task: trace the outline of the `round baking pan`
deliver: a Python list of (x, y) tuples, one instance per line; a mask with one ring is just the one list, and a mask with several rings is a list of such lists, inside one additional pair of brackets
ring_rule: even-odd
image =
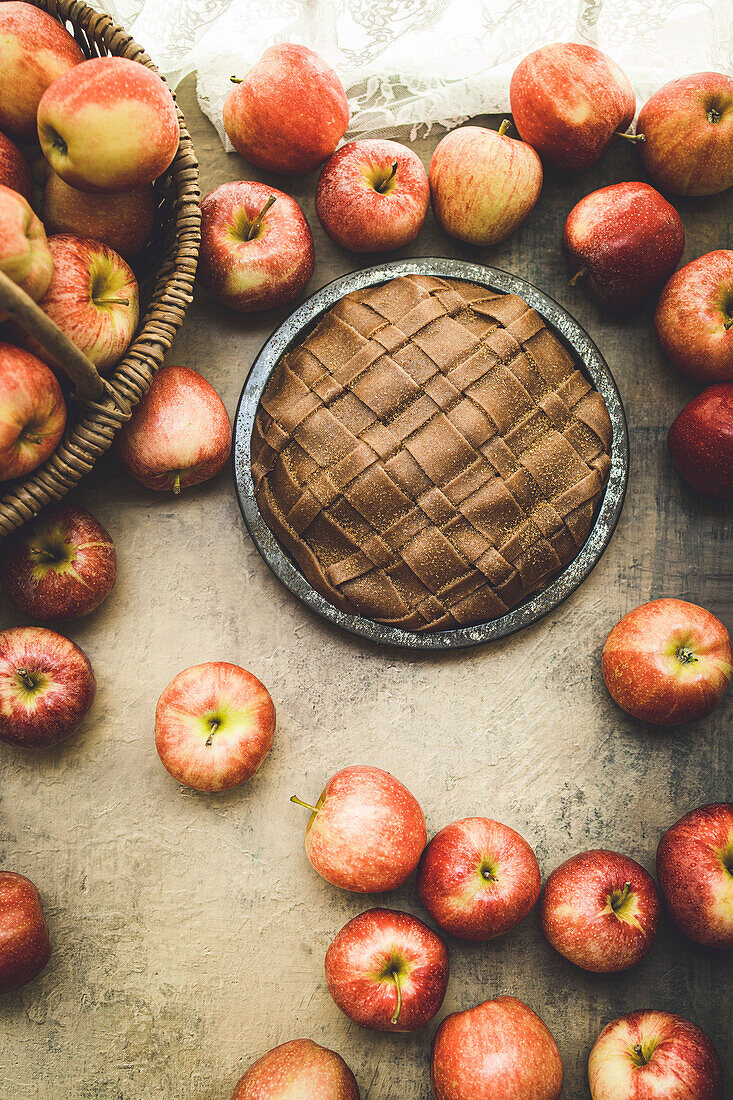
[[(595, 344), (568, 312), (537, 288), (509, 273), (486, 266), (443, 258), (418, 258), (381, 264), (344, 275), (316, 292), (282, 323), (263, 346), (253, 365), (241, 395), (235, 419), (233, 456), (235, 484), (241, 510), (256, 548), (275, 575), (301, 602), (331, 623), (374, 642), (423, 650), (446, 650), (479, 645), (514, 633), (548, 614), (579, 586), (601, 558), (620, 516), (628, 478), (628, 432), (623, 406), (613, 376)], [(410, 632), (339, 610), (311, 586), (272, 533), (261, 515), (255, 498), (251, 470), (250, 443), (256, 412), (272, 371), (286, 352), (303, 340), (328, 309), (348, 293), (410, 274), (430, 275), (469, 281), (501, 292), (517, 294), (533, 307), (573, 356), (580, 367), (605, 400), (613, 430), (610, 476), (590, 534), (576, 558), (543, 588), (503, 616), (484, 623), (442, 631)]]

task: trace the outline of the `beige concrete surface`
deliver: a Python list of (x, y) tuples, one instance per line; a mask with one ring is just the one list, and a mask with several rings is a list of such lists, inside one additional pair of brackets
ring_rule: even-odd
[[(629, 320), (604, 317), (569, 280), (558, 243), (565, 216), (577, 198), (600, 185), (643, 176), (633, 148), (620, 143), (591, 172), (570, 178), (549, 174), (538, 208), (509, 242), (487, 251), (458, 246), (429, 221), (408, 254), (464, 256), (502, 267), (535, 283), (571, 310), (597, 341), (620, 384), (630, 424), (632, 467), (626, 507), (610, 548), (583, 587), (548, 618), (508, 640), (469, 652), (429, 656), (377, 648), (330, 628), (300, 606), (270, 574), (247, 538), (228, 473), (178, 499), (145, 491), (107, 458), (73, 496), (105, 522), (117, 544), (120, 565), (118, 586), (100, 612), (67, 628), (95, 664), (100, 693), (84, 729), (55, 751), (30, 756), (0, 744), (0, 866), (30, 875), (44, 895), (54, 948), (51, 962), (38, 981), (0, 1002), (0, 1100), (229, 1100), (235, 1081), (252, 1059), (279, 1042), (305, 1035), (341, 1051), (356, 1073), (364, 1100), (430, 1100), (428, 1057), (434, 1026), (408, 1037), (362, 1032), (338, 1012), (324, 987), (323, 957), (330, 940), (347, 919), (375, 903), (421, 913), (414, 885), (379, 899), (342, 893), (317, 877), (303, 853), (304, 815), (288, 797), (316, 798), (328, 776), (346, 764), (366, 762), (388, 769), (408, 784), (425, 809), (429, 833), (462, 815), (491, 815), (520, 830), (536, 850), (544, 874), (578, 850), (600, 845), (625, 852), (653, 870), (655, 847), (663, 830), (690, 807), (731, 796), (731, 696), (707, 721), (669, 733), (646, 727), (621, 714), (605, 693), (598, 662), (605, 634), (623, 613), (652, 596), (680, 596), (706, 605), (733, 627), (733, 582), (729, 510), (693, 495), (675, 474), (663, 445), (668, 425), (695, 390), (661, 360), (647, 310)], [(585, 1068), (591, 1044), (605, 1022), (630, 1009), (652, 1006), (689, 1015), (707, 1030), (721, 1051), (733, 1096), (731, 956), (695, 947), (675, 932), (665, 915), (651, 955), (631, 973), (601, 978), (576, 970), (544, 943), (536, 911), (509, 936), (482, 946), (450, 941), (451, 977), (443, 1014), (504, 992), (519, 996), (540, 1013), (555, 1034), (565, 1063), (567, 1100), (586, 1097)], [(225, 795), (204, 795), (180, 788), (164, 771), (154, 750), (153, 717), (158, 694), (178, 670), (206, 659), (226, 659), (245, 665), (268, 685), (279, 711), (275, 746), (251, 783)], [(283, 315), (235, 317), (200, 290), (169, 360), (199, 369), (219, 391), (232, 415), (255, 352)], [(732, 243), (730, 195), (678, 203), (688, 234), (686, 259)], [(213, 129), (199, 113), (190, 79), (180, 94), (199, 154), (203, 190), (251, 173), (240, 158), (223, 154)], [(313, 208), (315, 176), (290, 182), (268, 177), (302, 202), (316, 237), (314, 289), (363, 261), (333, 247), (320, 230)], [(5, 602), (0, 604), (2, 626), (21, 621)], [(416, 144), (427, 165), (435, 138)]]

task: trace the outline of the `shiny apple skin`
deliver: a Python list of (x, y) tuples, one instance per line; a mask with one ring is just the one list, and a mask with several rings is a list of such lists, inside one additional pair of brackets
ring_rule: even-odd
[[(201, 203), (202, 237), (198, 269), (198, 280), (217, 298), (230, 308), (239, 312), (259, 311), (285, 305), (299, 295), (311, 278), (314, 265), (314, 250), (312, 234), (304, 215), (295, 200), (283, 192), (254, 181), (238, 181), (217, 186)], [(257, 236), (250, 240), (245, 236), (271, 197), (276, 201), (263, 216)]]
[(237, 151), (251, 164), (282, 174), (303, 174), (314, 170), (334, 152), (348, 125), (349, 110), (345, 92), (336, 73), (320, 56), (306, 47), (292, 43), (280, 43), (268, 48), (242, 81), (230, 93), (223, 108), (223, 121), (226, 133)]
[(431, 1060), (431, 1082), (435, 1100), (558, 1100), (562, 1091), (563, 1070), (561, 1058), (553, 1036), (538, 1015), (522, 1001), (510, 996), (501, 996), (464, 1011), (453, 1013), (442, 1021), (434, 1038)]
[[(731, 678), (733, 659), (728, 631), (714, 615), (700, 606), (682, 600), (666, 598), (640, 605), (624, 616), (609, 633), (603, 649), (602, 670), (606, 686), (615, 702), (626, 712), (643, 721), (668, 726), (697, 721), (711, 713), (719, 704)], [(693, 660), (680, 659), (676, 656), (680, 649), (688, 651)]]
[(158, 700), (155, 722), (156, 749), (166, 770), (181, 783), (196, 790), (213, 792), (231, 789), (252, 777), (262, 764), (273, 743), (276, 719), (274, 703), (267, 689), (253, 674), (238, 666), (225, 662), (208, 662), (185, 669), (171, 681)]
[(91, 613), (105, 600), (114, 586), (117, 574), (117, 559), (114, 545), (108, 532), (90, 513), (77, 506), (63, 506), (47, 511), (6, 539), (0, 547), (0, 582), (7, 596), (25, 616), (47, 622), (74, 619)]
[(676, 467), (684, 479), (697, 491), (721, 500), (733, 500), (733, 383), (721, 383), (709, 387), (696, 397), (679, 413), (669, 430), (667, 440), (669, 452)]
[(38, 976), (48, 963), (51, 952), (51, 942), (39, 892), (33, 883), (23, 875), (14, 872), (0, 871), (0, 995), (11, 992), (24, 986)]
[[(44, 228), (28, 203), (19, 192), (0, 184), (0, 270), (36, 302), (42, 298), (52, 279), (54, 264)], [(7, 314), (0, 309), (0, 322), (7, 320)]]
[(133, 476), (145, 486), (153, 490), (177, 492), (181, 489), (204, 482), (219, 473), (227, 463), (231, 449), (231, 429), (226, 409), (213, 387), (199, 374), (190, 368), (168, 365), (157, 372), (147, 393), (134, 411), (131, 419), (117, 435), (115, 445), (118, 456)]
[(661, 347), (676, 368), (687, 376), (701, 382), (733, 382), (733, 250), (720, 249), (708, 253), (685, 265), (672, 275), (663, 289), (655, 311), (655, 327)]
[(668, 829), (661, 839), (657, 851), (657, 873), (660, 886), (672, 919), (680, 930), (691, 939), (710, 947), (733, 949), (733, 803), (716, 803), (697, 808), (689, 812)]
[(63, 434), (66, 421), (66, 408), (58, 381), (47, 365), (28, 352), (12, 345), (0, 342), (0, 482), (23, 476), (45, 461), (54, 451)]
[(451, 236), (474, 245), (489, 246), (504, 240), (514, 232), (530, 213), (537, 201), (542, 187), (543, 173), (539, 157), (530, 145), (494, 130), (475, 126), (465, 126), (452, 131), (439, 141), (431, 159), (428, 172), (434, 213), (441, 226)]
[(723, 1100), (723, 1074), (719, 1057), (709, 1037), (697, 1026), (685, 1018), (671, 1013), (655, 1011), (635, 1011), (612, 1021), (601, 1032), (591, 1051), (588, 1067), (589, 1082), (592, 1100)]
[(32, 182), (30, 168), (24, 157), (16, 146), (7, 136), (0, 132), (0, 184), (9, 187), (20, 194), (30, 203), (32, 195)]
[(563, 247), (575, 273), (585, 268), (583, 280), (598, 303), (611, 310), (624, 311), (632, 309), (666, 280), (675, 269), (683, 253), (685, 241), (684, 229), (679, 213), (655, 189), (642, 182), (623, 182), (599, 189), (580, 200), (567, 217), (563, 236)]
[(544, 888), (540, 905), (540, 918), (543, 931), (550, 944), (569, 961), (586, 970), (598, 973), (618, 972), (636, 965), (650, 950), (657, 930), (659, 914), (659, 897), (653, 879), (644, 868), (627, 856), (607, 850), (598, 849), (584, 852), (570, 858), (552, 872)]
[(53, 234), (71, 234), (78, 237), (91, 238), (105, 244), (126, 260), (135, 257), (149, 240), (153, 231), (158, 201), (152, 184), (126, 192), (95, 194), (80, 191), (66, 183), (50, 169), (45, 184), (41, 216), (47, 232)]
[(445, 827), (429, 842), (421, 857), (418, 879), (420, 901), (442, 929), (460, 938), (476, 941), (486, 940), (506, 933), (526, 917), (538, 899), (541, 885), (540, 869), (534, 852), (521, 835), (509, 827), (491, 819), (475, 817), (455, 822)]
[(635, 116), (636, 100), (629, 80), (613, 61), (594, 47), (572, 43), (555, 43), (540, 47), (522, 60), (513, 74), (510, 85), (510, 99), (513, 118), (522, 139), (536, 149), (544, 162), (555, 167), (577, 171), (587, 168), (597, 161), (617, 131), (625, 132)]
[[(91, 665), (85, 653), (69, 639), (49, 629), (38, 627), (18, 627), (0, 631), (0, 740), (21, 748), (46, 748), (57, 744), (76, 730), (89, 711), (96, 693), (96, 682)], [(19, 674), (22, 669), (40, 682), (29, 699)]]
[(293, 1100), (297, 1097), (309, 1100), (361, 1100), (358, 1085), (349, 1067), (338, 1054), (307, 1039), (300, 1039), (285, 1043), (267, 1052), (248, 1069), (236, 1086), (232, 1100)]
[(401, 886), (416, 868), (427, 840), (425, 821), (421, 806), (404, 785), (387, 772), (374, 767), (357, 765), (344, 768), (330, 779), (318, 801), (306, 829), (305, 848), (313, 868), (328, 882), (343, 889), (359, 892), (384, 892)]
[(349, 142), (331, 156), (322, 169), (316, 191), (316, 212), (326, 233), (341, 247), (356, 252), (379, 252), (401, 247), (414, 240), (422, 226), (430, 203), (430, 190), (427, 175), (419, 157), (409, 147), (394, 141), (378, 139)]
[[(440, 936), (417, 918), (402, 912), (375, 907), (350, 920), (335, 937), (328, 949), (325, 961), (326, 982), (331, 996), (341, 1011), (361, 1027), (378, 1031), (409, 1032), (425, 1026), (438, 1012), (445, 996), (449, 973), (448, 949)], [(399, 994), (395, 972), (399, 974)]]
[(722, 73), (702, 72), (672, 81), (661, 88), (644, 104), (637, 121), (636, 132), (644, 137), (638, 148), (645, 167), (652, 179), (665, 190), (681, 195), (698, 196), (719, 193), (733, 185), (733, 78)]

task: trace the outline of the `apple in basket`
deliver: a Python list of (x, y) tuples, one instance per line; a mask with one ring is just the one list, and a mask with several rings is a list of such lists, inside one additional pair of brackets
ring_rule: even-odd
[(721, 383), (709, 387), (690, 402), (679, 414), (669, 429), (667, 441), (670, 454), (675, 465), (682, 476), (697, 491), (722, 500), (733, 500), (733, 383)]
[(226, 464), (231, 450), (231, 428), (225, 407), (215, 390), (200, 374), (189, 368), (169, 365), (160, 369), (155, 376), (148, 391), (134, 410), (130, 420), (117, 435), (115, 441), (116, 453), (133, 476), (148, 488), (179, 493), (181, 489), (204, 482), (219, 473)]
[(299, 295), (311, 278), (314, 265), (314, 248), (310, 228), (298, 204), (283, 192), (254, 181), (238, 181), (221, 185), (208, 194), (201, 204), (202, 235), (198, 269), (199, 281), (217, 298), (230, 308), (242, 312), (256, 311), (285, 305)]
[(53, 170), (73, 187), (90, 192), (107, 191), (118, 192), (136, 189), (150, 183), (164, 173), (174, 158), (179, 144), (179, 124), (175, 103), (167, 86), (157, 74), (141, 63), (116, 56), (106, 56), (85, 61), (56, 80), (45, 92), (38, 107), (38, 134), (42, 149)]
[(152, 183), (127, 192), (92, 194), (78, 190), (66, 183), (54, 171), (49, 171), (45, 184), (41, 215), (48, 234), (73, 234), (78, 237), (91, 238), (108, 246), (125, 259), (135, 257), (151, 237), (157, 206), (157, 199)]
[(594, 47), (575, 43), (552, 43), (533, 51), (519, 63), (511, 79), (510, 90), (511, 111), (519, 133), (540, 155), (545, 163), (561, 169), (582, 170), (596, 162), (616, 133), (626, 131), (634, 118), (636, 103), (634, 92), (628, 78), (612, 60)]
[(24, 157), (14, 143), (6, 136), (0, 132), (0, 184), (18, 192), (30, 203), (32, 195), (32, 182), (30, 168)]
[(429, 164), (429, 178), (434, 214), (446, 233), (470, 244), (488, 246), (503, 240), (516, 230), (535, 205), (541, 191), (543, 175), (540, 159), (530, 145), (505, 135), (510, 123), (504, 120), (498, 131), (476, 126), (461, 127), (446, 135), (437, 145)]
[(0, 994), (5, 994), (20, 988), (34, 979), (44, 969), (50, 958), (51, 944), (40, 895), (34, 884), (27, 877), (14, 872), (0, 871)]
[(231, 1100), (293, 1100), (297, 1097), (325, 1100), (360, 1100), (360, 1093), (353, 1074), (343, 1059), (335, 1052), (306, 1039), (289, 1041), (269, 1051), (249, 1067), (236, 1086)]
[(90, 709), (96, 693), (96, 681), (88, 658), (76, 644), (52, 630), (40, 627), (18, 627), (0, 631), (0, 739), (21, 748), (45, 748), (55, 745), (76, 730)]
[(733, 382), (733, 250), (719, 249), (701, 256), (679, 269), (668, 281), (662, 291), (655, 312), (655, 327), (661, 347), (676, 368), (688, 377), (705, 382)]
[[(54, 263), (44, 228), (26, 200), (19, 192), (0, 184), (0, 271), (19, 286), (23, 291), (36, 301), (40, 299), (48, 289), (52, 276)], [(7, 319), (7, 315), (0, 308), (0, 322)]]
[(357, 252), (375, 252), (398, 248), (412, 241), (422, 227), (430, 201), (430, 190), (426, 172), (418, 155), (403, 144), (391, 140), (371, 139), (347, 143), (331, 156), (321, 171), (316, 192), (316, 211), (326, 233), (341, 247)]
[(722, 73), (702, 72), (675, 80), (665, 85), (646, 102), (639, 115), (635, 132), (642, 138), (638, 146), (644, 166), (654, 181), (665, 190), (684, 195), (707, 195), (721, 192), (733, 185), (733, 78)]
[(63, 434), (66, 422), (66, 408), (58, 381), (47, 365), (28, 352), (9, 344), (0, 342), (0, 482), (24, 476), (43, 462), (53, 453)]
[(114, 545), (107, 531), (90, 513), (77, 506), (67, 505), (48, 510), (7, 538), (0, 547), (0, 581), (6, 594), (20, 611), (31, 618), (47, 622), (74, 619), (92, 612), (107, 598), (115, 583), (117, 572), (117, 560)]
[(37, 112), (40, 99), (48, 87), (72, 67), (84, 61), (84, 56), (79, 46), (60, 21), (31, 4), (20, 0), (7, 0), (0, 5), (0, 130), (28, 141), (34, 141), (37, 136)]
[(233, 78), (237, 86), (230, 93), (224, 105), (223, 120), (226, 133), (236, 150), (253, 165), (283, 174), (300, 174), (312, 171), (334, 152), (348, 125), (349, 111), (344, 89), (336, 73), (312, 49), (293, 43), (280, 43), (269, 47), (241, 81)]

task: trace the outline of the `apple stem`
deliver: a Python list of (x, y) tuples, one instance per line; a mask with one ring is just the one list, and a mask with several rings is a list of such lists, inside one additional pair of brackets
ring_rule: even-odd
[(290, 801), (295, 804), (307, 809), (313, 813), (317, 813), (319, 809), (303, 801), (296, 796), (291, 796)]
[(246, 238), (247, 241), (254, 239), (259, 231), (264, 216), (276, 201), (276, 197), (274, 195), (270, 195), (251, 226)]
[(644, 1057), (643, 1050), (641, 1044), (638, 1043), (633, 1046), (634, 1054), (638, 1060), (638, 1064), (640, 1067), (646, 1065), (649, 1060)]
[(18, 676), (27, 688), (31, 690), (35, 688), (36, 684), (28, 670), (24, 668), (18, 668), (16, 671)]
[(508, 119), (504, 119), (501, 124), (498, 131), (499, 136), (504, 136), (507, 132), (512, 126), (512, 121)]
[(579, 270), (575, 273), (569, 281), (569, 286), (574, 287), (579, 280), (586, 274), (587, 268), (584, 266)]
[(53, 561), (57, 560), (57, 556), (51, 551), (35, 546), (30, 546), (29, 548), (30, 552), (45, 561)]
[(176, 473), (174, 480), (173, 488), (173, 492), (175, 495), (179, 495), (181, 490), (181, 477), (180, 473)]
[(235, 75), (230, 76), (230, 82), (237, 84), (241, 84), (243, 82), (243, 78), (240, 78)]
[(397, 993), (397, 1004), (396, 1009), (391, 1019), (391, 1024), (395, 1025), (398, 1023), (401, 1012), (402, 1004), (402, 996), (399, 972), (393, 970), (392, 975), (395, 985)]
[(210, 730), (209, 735), (205, 743), (205, 747), (211, 747), (213, 743), (213, 736), (219, 729), (221, 722), (215, 719), (210, 722)]
[(641, 134), (632, 133), (616, 131), (615, 135), (628, 141), (634, 143), (642, 143), (646, 140), (645, 135)]
[(611, 908), (616, 912), (622, 907), (628, 898), (631, 890), (631, 886), (630, 882), (626, 882), (622, 892), (616, 900), (611, 902)]
[(117, 304), (127, 306), (129, 306), (130, 302), (129, 298), (96, 298), (94, 301), (96, 305)]
[(374, 189), (379, 193), (384, 193), (385, 189), (394, 177), (399, 166), (399, 162), (395, 160), (391, 166), (390, 174)]

